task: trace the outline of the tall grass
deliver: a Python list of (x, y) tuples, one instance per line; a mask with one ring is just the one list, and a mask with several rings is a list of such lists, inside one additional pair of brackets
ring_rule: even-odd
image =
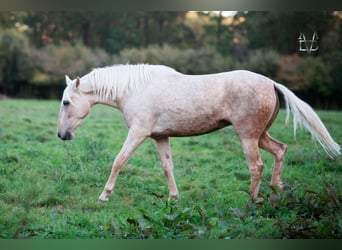
[[(260, 193), (265, 202), (257, 205), (250, 202), (248, 192), (250, 177), (239, 141), (232, 128), (226, 128), (204, 136), (184, 138), (172, 138), (171, 143), (175, 167), (175, 175), (180, 194), (180, 200), (168, 200), (168, 187), (152, 140), (146, 140), (138, 149), (120, 173), (114, 192), (108, 203), (99, 203), (97, 199), (107, 179), (111, 165), (127, 134), (127, 129), (119, 112), (105, 106), (96, 106), (78, 130), (73, 141), (63, 142), (56, 138), (56, 123), (60, 104), (54, 101), (25, 101), (12, 100), (0, 102), (0, 238), (226, 238), (342, 238), (341, 200), (342, 188), (342, 159), (330, 160), (306, 132), (299, 132), (295, 141), (292, 127), (284, 125), (284, 111), (280, 113), (270, 132), (276, 138), (288, 144), (289, 148), (283, 173), (283, 182), (292, 188), (282, 193), (269, 187), (272, 171), (273, 159), (267, 152), (261, 151), (265, 165)], [(340, 127), (342, 116), (340, 112), (318, 112), (337, 143), (342, 144), (342, 134)]]

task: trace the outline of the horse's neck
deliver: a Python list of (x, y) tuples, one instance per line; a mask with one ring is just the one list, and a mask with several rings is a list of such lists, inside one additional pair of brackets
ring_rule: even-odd
[(121, 110), (122, 103), (121, 100), (113, 100), (109, 98), (110, 99), (104, 99), (104, 98), (99, 96), (94, 93), (96, 92), (91, 92), (93, 93), (89, 94), (89, 101), (92, 107), (93, 106), (97, 104), (102, 104), (113, 107), (117, 109)]
[(120, 98), (116, 98), (114, 101), (112, 98), (105, 98), (102, 96), (96, 94), (96, 91), (92, 91), (88, 96), (91, 106), (93, 106), (97, 104), (102, 104), (113, 107), (119, 110), (122, 110), (122, 108), (127, 98), (125, 96)]
[(83, 80), (81, 86), (81, 92), (84, 93), (85, 96), (88, 100), (91, 106), (93, 106), (97, 104), (102, 104), (114, 107), (115, 108), (119, 108), (119, 104), (114, 100), (103, 98), (103, 96), (99, 96), (96, 92), (92, 83), (91, 79), (89, 79), (90, 75), (87, 75)]
[(98, 98), (94, 98), (91, 102), (92, 106), (98, 104), (102, 104), (113, 107), (117, 109), (119, 109), (119, 106), (117, 102), (112, 100), (105, 100)]
[[(89, 79), (86, 82), (87, 88), (91, 87), (93, 95), (92, 97), (92, 103), (96, 104), (100, 103), (114, 107), (120, 110), (122, 110), (126, 102), (137, 92), (144, 88), (151, 83), (151, 70), (152, 70), (151, 66), (141, 65), (134, 66), (122, 66), (118, 68), (110, 68), (105, 70), (105, 72), (101, 71), (96, 71), (90, 73), (85, 77)], [(110, 83), (108, 87), (105, 85), (107, 80), (108, 83), (108, 71), (109, 69), (109, 73), (113, 74), (114, 81), (122, 81), (118, 86), (114, 84), (113, 87)], [(157, 67), (153, 66), (154, 74), (160, 71), (163, 75), (166, 67)], [(167, 69), (166, 73), (169, 75), (170, 69), (166, 68)], [(121, 68), (124, 72), (118, 72)]]

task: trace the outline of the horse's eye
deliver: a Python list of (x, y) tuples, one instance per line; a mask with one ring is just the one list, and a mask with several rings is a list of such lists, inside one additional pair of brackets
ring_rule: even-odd
[(63, 103), (64, 106), (68, 106), (70, 103), (70, 101), (66, 100), (64, 100)]

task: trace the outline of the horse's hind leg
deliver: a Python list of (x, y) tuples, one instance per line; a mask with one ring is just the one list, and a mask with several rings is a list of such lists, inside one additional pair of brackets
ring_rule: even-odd
[(287, 145), (276, 140), (271, 137), (268, 133), (269, 132), (264, 132), (261, 137), (259, 142), (259, 146), (269, 152), (273, 155), (275, 160), (274, 163), (274, 168), (271, 181), (271, 185), (274, 186), (279, 187), (281, 190), (283, 187), (281, 179), (281, 174), (283, 166), (284, 158), (287, 149)]
[(261, 178), (262, 171), (263, 167), (263, 163), (260, 156), (258, 144), (259, 139), (253, 138), (241, 138), (240, 136), (240, 139), (242, 146), (243, 151), (248, 162), (248, 165), (251, 176), (250, 193), (252, 199), (256, 199), (258, 195)]

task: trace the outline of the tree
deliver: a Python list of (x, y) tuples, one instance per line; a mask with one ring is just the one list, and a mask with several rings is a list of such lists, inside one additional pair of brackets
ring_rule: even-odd
[(28, 61), (27, 55), (28, 47), (28, 39), (24, 34), (17, 31), (13, 29), (9, 30), (0, 30), (0, 90), (6, 95), (12, 95), (18, 92), (20, 82), (29, 79), (32, 72), (32, 69)]
[(250, 49), (263, 48), (270, 48), (275, 50), (282, 54), (292, 54), (298, 52), (298, 38), (300, 33), (303, 32), (307, 37), (311, 37), (314, 32), (318, 33), (319, 37), (325, 37), (332, 25), (335, 18), (332, 12), (323, 11), (297, 12), (253, 12), (242, 13), (246, 18), (247, 36), (250, 43)]

